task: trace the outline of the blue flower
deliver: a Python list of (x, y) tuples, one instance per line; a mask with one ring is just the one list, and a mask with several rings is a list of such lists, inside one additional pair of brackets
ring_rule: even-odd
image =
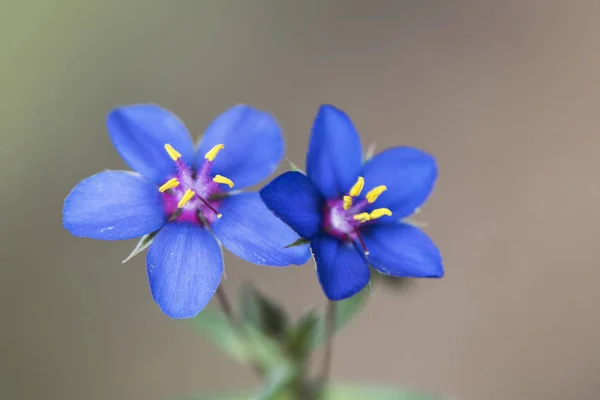
[(341, 300), (352, 296), (364, 288), (370, 280), (370, 265), (383, 274), (400, 277), (443, 277), (442, 260), (438, 249), (423, 231), (401, 221), (415, 212), (431, 193), (437, 176), (437, 168), (434, 158), (420, 150), (408, 147), (389, 148), (365, 163), (359, 136), (349, 117), (343, 112), (330, 105), (322, 105), (314, 122), (307, 157), (306, 175), (299, 172), (288, 172), (279, 176), (259, 192), (267, 207), (305, 239), (309, 241), (316, 264), (316, 271), (325, 295), (331, 300)]
[(296, 233), (271, 214), (257, 194), (232, 192), (232, 188), (241, 189), (258, 183), (274, 172), (283, 156), (284, 144), (279, 126), (271, 115), (244, 105), (235, 106), (217, 117), (208, 128), (196, 150), (184, 124), (169, 111), (153, 104), (136, 104), (116, 108), (108, 114), (107, 125), (112, 143), (125, 162), (138, 173), (123, 171), (105, 171), (92, 176), (77, 184), (64, 201), (63, 225), (72, 235), (101, 240), (125, 240), (157, 232), (147, 253), (147, 270), (152, 296), (164, 313), (174, 318), (187, 318), (195, 316), (205, 307), (217, 289), (223, 273), (223, 262), (220, 244), (236, 255), (252, 263), (277, 266), (305, 263), (310, 256), (307, 246), (284, 249), (286, 245), (298, 239)]

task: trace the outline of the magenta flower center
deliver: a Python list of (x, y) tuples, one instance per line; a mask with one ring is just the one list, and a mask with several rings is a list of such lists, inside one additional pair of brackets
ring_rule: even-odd
[(176, 175), (164, 183), (159, 189), (162, 194), (165, 210), (171, 221), (181, 221), (190, 222), (201, 225), (209, 224), (221, 216), (218, 210), (222, 200), (219, 195), (225, 193), (220, 184), (225, 184), (232, 188), (234, 183), (229, 179), (220, 175), (211, 176), (211, 167), (218, 152), (225, 147), (221, 143), (206, 153), (204, 162), (199, 169), (195, 170), (184, 162), (181, 158), (181, 154), (170, 145), (166, 144), (165, 149), (176, 164)]
[(357, 181), (346, 195), (339, 199), (331, 199), (326, 202), (323, 209), (323, 229), (331, 235), (336, 237), (341, 240), (360, 244), (366, 254), (369, 254), (360, 233), (360, 227), (370, 223), (375, 220), (384, 216), (391, 216), (392, 212), (386, 208), (379, 208), (375, 209), (370, 212), (363, 211), (378, 199), (382, 193), (388, 189), (383, 185), (375, 187), (368, 192), (364, 199), (356, 200), (361, 193), (364, 186), (364, 181), (363, 177), (359, 177)]

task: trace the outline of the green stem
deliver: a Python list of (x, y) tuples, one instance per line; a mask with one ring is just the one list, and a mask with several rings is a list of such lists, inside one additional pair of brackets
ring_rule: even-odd
[[(249, 339), (246, 334), (244, 327), (236, 317), (234, 313), (233, 308), (226, 293), (224, 288), (224, 284), (221, 282), (216, 291), (216, 296), (219, 302), (222, 312), (224, 313), (230, 324), (238, 333), (239, 335), (243, 337), (248, 346), (250, 347), (252, 346)], [(261, 378), (263, 377), (263, 371), (261, 367), (254, 362), (250, 362), (250, 365), (253, 371)]]
[(332, 357), (333, 345), (334, 328), (335, 320), (335, 307), (336, 303), (332, 301), (328, 301), (325, 318), (325, 332), (326, 336), (325, 351), (323, 359), (321, 378), (322, 389), (324, 390), (328, 383), (331, 372)]
[(228, 320), (231, 325), (237, 327), (238, 325), (237, 321), (234, 314), (233, 309), (224, 289), (223, 282), (217, 287), (216, 295), (223, 313), (224, 313)]

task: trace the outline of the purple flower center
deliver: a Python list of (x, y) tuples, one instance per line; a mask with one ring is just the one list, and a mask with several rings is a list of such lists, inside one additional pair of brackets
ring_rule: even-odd
[(328, 233), (343, 241), (351, 242), (355, 244), (360, 244), (365, 254), (369, 254), (360, 233), (360, 228), (371, 223), (375, 220), (384, 216), (391, 216), (392, 212), (386, 208), (378, 208), (368, 212), (363, 211), (371, 204), (374, 203), (381, 194), (388, 189), (383, 185), (373, 188), (366, 194), (365, 198), (360, 200), (355, 203), (355, 199), (359, 196), (364, 186), (364, 181), (363, 177), (359, 177), (357, 181), (346, 195), (339, 199), (331, 199), (326, 202), (323, 208), (323, 229)]
[(222, 215), (217, 211), (223, 199), (217, 195), (225, 193), (219, 184), (227, 184), (231, 189), (234, 183), (229, 179), (220, 175), (211, 176), (211, 168), (217, 153), (225, 147), (221, 144), (214, 147), (205, 155), (205, 160), (199, 169), (195, 170), (184, 162), (181, 158), (181, 154), (170, 145), (166, 144), (165, 149), (176, 164), (177, 170), (176, 174), (158, 189), (162, 194), (165, 210), (171, 221), (182, 221), (195, 223), (203, 226), (212, 222)]

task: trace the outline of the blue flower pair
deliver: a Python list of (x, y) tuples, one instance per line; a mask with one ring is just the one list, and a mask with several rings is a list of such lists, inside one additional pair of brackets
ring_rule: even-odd
[(281, 266), (304, 264), (310, 256), (308, 245), (288, 246), (302, 238), (309, 240), (316, 262), (320, 282), (328, 298), (338, 300), (352, 296), (369, 282), (369, 265), (384, 273), (397, 276), (438, 277), (443, 274), (438, 250), (420, 230), (397, 221), (410, 214), (429, 196), (436, 176), (435, 162), (429, 155), (411, 148), (394, 148), (381, 153), (363, 166), (360, 140), (347, 116), (331, 106), (322, 106), (314, 125), (307, 160), (307, 177), (297, 171), (283, 174), (258, 193), (236, 191), (259, 183), (273, 173), (285, 153), (281, 129), (271, 115), (244, 105), (235, 106), (216, 118), (206, 131), (198, 146), (194, 146), (185, 125), (173, 114), (157, 105), (139, 104), (116, 108), (108, 115), (107, 124), (110, 137), (119, 154), (135, 172), (105, 170), (78, 183), (64, 201), (63, 225), (72, 235), (103, 240), (124, 240), (154, 234), (147, 256), (147, 270), (152, 296), (164, 313), (174, 318), (192, 318), (207, 305), (219, 285), (223, 272), (221, 245), (237, 256), (255, 264)]

